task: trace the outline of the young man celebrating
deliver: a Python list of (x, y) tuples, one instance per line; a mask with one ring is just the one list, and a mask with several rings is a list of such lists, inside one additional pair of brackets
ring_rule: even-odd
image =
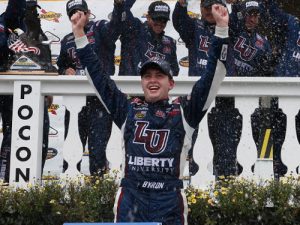
[(141, 83), (144, 93), (144, 97), (130, 98), (119, 90), (114, 81), (105, 74), (84, 33), (84, 13), (79, 11), (71, 17), (73, 31), (77, 48), (77, 54), (87, 73), (88, 78), (96, 90), (97, 95), (111, 115), (116, 125), (122, 130), (123, 136), (122, 148), (124, 152), (123, 169), (123, 175), (115, 204), (115, 222), (160, 222), (164, 225), (182, 225), (187, 224), (187, 206), (183, 188), (182, 176), (187, 153), (191, 145), (191, 136), (208, 109), (215, 96), (221, 82), (225, 75), (215, 74), (218, 59), (225, 61), (227, 55), (226, 51), (228, 38), (228, 13), (226, 8), (221, 5), (212, 5), (212, 13), (216, 21), (216, 30), (210, 48), (207, 68), (195, 84), (190, 95), (180, 97), (173, 102), (169, 101), (169, 92), (174, 86), (173, 73), (172, 68), (168, 62), (159, 58), (152, 58), (143, 63), (140, 71)]

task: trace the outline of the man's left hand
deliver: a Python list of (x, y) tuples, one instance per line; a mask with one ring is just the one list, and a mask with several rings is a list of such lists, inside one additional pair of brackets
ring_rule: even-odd
[(218, 27), (228, 27), (229, 20), (229, 16), (227, 8), (219, 4), (215, 4), (213, 5), (212, 6), (212, 13)]

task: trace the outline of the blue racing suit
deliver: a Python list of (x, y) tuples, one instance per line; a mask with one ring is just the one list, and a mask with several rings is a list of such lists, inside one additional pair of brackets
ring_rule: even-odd
[(243, 7), (238, 4), (233, 4), (232, 7), (230, 30), (230, 45), (228, 54), (232, 54), (234, 58), (234, 63), (227, 65), (233, 68), (228, 70), (228, 76), (269, 76), (272, 74), (273, 58), (271, 46), (269, 42), (265, 37), (260, 34), (255, 30), (251, 31), (247, 31), (247, 29), (245, 25), (244, 16), (239, 16), (238, 17), (239, 13), (246, 14), (240, 10)]
[(207, 69), (201, 76), (200, 80), (196, 82), (189, 96), (182, 96), (173, 101), (167, 99), (152, 103), (146, 101), (140, 97), (131, 98), (122, 93), (111, 78), (104, 74), (96, 55), (85, 37), (80, 38), (76, 40), (77, 52), (81, 62), (88, 72), (88, 79), (97, 90), (96, 94), (101, 100), (111, 115), (115, 123), (121, 130), (123, 139), (122, 146), (124, 158), (122, 168), (122, 178), (115, 204), (115, 221), (120, 222), (161, 222), (165, 225), (180, 225), (187, 224), (187, 209), (186, 200), (182, 189), (183, 187), (182, 177), (188, 151), (191, 146), (191, 136), (208, 109), (216, 94), (218, 86), (213, 85), (225, 77), (221, 75), (214, 76), (218, 59), (221, 55), (226, 56), (226, 48), (227, 38), (220, 38), (215, 36), (212, 40)]
[(139, 68), (142, 64), (149, 59), (154, 57), (162, 59), (170, 63), (174, 76), (177, 76), (179, 72), (179, 68), (177, 59), (176, 48), (176, 41), (172, 38), (164, 34), (164, 32), (159, 35), (155, 34), (152, 30), (147, 24), (147, 22), (143, 23), (137, 18), (133, 16), (132, 12), (130, 11), (130, 7), (133, 3), (130, 4), (130, 5), (124, 8), (125, 19), (118, 25), (122, 27), (120, 39), (121, 43), (121, 60), (119, 70), (119, 75), (138, 75)]
[[(300, 76), (300, 23), (299, 18), (296, 17), (284, 12), (285, 11), (280, 10), (274, 0), (263, 0), (265, 8), (269, 13), (270, 18), (272, 18), (272, 24), (271, 28), (275, 35), (275, 40), (280, 40), (276, 42), (276, 47), (279, 48), (279, 56), (277, 65), (275, 69), (275, 76), (283, 76), (292, 77)], [(283, 36), (285, 38), (279, 38)]]
[(177, 2), (174, 9), (172, 16), (173, 25), (175, 29), (179, 34), (181, 39), (184, 41), (186, 46), (188, 50), (189, 66), (189, 76), (198, 76), (202, 74), (206, 69), (208, 58), (208, 51), (212, 38), (214, 34), (215, 24), (209, 24), (206, 20), (202, 19), (193, 19), (188, 15), (187, 8), (182, 6)]
[[(86, 144), (86, 139), (88, 139), (89, 155), (89, 169), (91, 175), (101, 175), (107, 168), (106, 148), (111, 134), (112, 124), (112, 119), (96, 96), (87, 96), (85, 105), (79, 114), (79, 131), (81, 140), (84, 148)], [(120, 18), (122, 6), (115, 5), (113, 13), (115, 15), (111, 21), (102, 20), (94, 22), (95, 21), (90, 21), (85, 27), (85, 31), (88, 38), (101, 63), (101, 67), (107, 75), (113, 75), (115, 71), (114, 62), (115, 43), (119, 36), (118, 29), (116, 29), (115, 20)], [(76, 72), (77, 75), (85, 75), (85, 71), (76, 55), (76, 48), (73, 33), (70, 33), (64, 37), (61, 43), (61, 48), (57, 63), (59, 70), (59, 74), (65, 74), (65, 70), (68, 68), (73, 68)], [(65, 137), (67, 135), (69, 118), (69, 113), (66, 111), (66, 129)], [(67, 167), (66, 161), (64, 162), (64, 171)], [(77, 169), (80, 169), (79, 164)]]
[[(10, 58), (15, 54), (8, 48), (7, 40), (9, 35), (9, 29), (13, 30), (17, 28), (25, 29), (23, 22), (23, 18), (25, 13), (26, 4), (26, 0), (9, 0), (6, 10), (0, 17), (0, 71), (4, 71), (8, 70), (9, 63), (11, 62)], [(4, 178), (5, 183), (9, 181), (10, 158), (11, 146), (11, 135), (12, 119), (13, 95), (0, 95), (0, 111), (2, 119), (3, 131), (3, 138), (1, 147), (0, 160), (0, 178)], [(48, 147), (49, 120), (49, 117), (46, 104), (45, 103), (44, 114), (43, 139), (42, 156), (42, 172), (44, 167), (46, 159)]]
[[(300, 76), (300, 23), (298, 18), (282, 11), (278, 6), (274, 0), (262, 0), (264, 12), (270, 17), (266, 19), (270, 22), (268, 28), (274, 36), (274, 44), (277, 61), (275, 68), (274, 75), (280, 77), (296, 77)], [(275, 179), (277, 174), (279, 177), (284, 175), (287, 171), (287, 167), (282, 163), (281, 156), (281, 151), (285, 138), (287, 126), (286, 127), (287, 120), (286, 116), (282, 110), (278, 109), (274, 118), (273, 126), (274, 131), (273, 135), (274, 145), (273, 155), (274, 159), (274, 167)], [(300, 126), (300, 110), (296, 116), (296, 131), (298, 140), (299, 142)], [(278, 108), (278, 99), (276, 103)], [(262, 112), (261, 116), (265, 116)], [(273, 119), (269, 115), (268, 118)]]

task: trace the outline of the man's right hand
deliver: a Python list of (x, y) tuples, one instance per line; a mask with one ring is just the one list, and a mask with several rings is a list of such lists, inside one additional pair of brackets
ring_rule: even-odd
[(78, 12), (74, 13), (70, 19), (72, 26), (73, 33), (75, 37), (75, 38), (79, 38), (85, 36), (84, 29), (85, 24), (86, 26), (86, 17), (85, 13), (81, 11), (76, 11)]
[(214, 18), (216, 22), (216, 26), (221, 27), (228, 27), (229, 20), (229, 16), (227, 8), (219, 4), (216, 4), (212, 5), (212, 13)]
[(65, 71), (65, 75), (76, 75), (76, 71), (72, 68), (67, 68)]

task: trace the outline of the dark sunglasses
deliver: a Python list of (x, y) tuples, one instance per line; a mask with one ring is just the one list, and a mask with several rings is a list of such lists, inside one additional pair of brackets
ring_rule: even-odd
[(260, 16), (260, 13), (256, 11), (249, 11), (251, 12), (246, 12), (247, 17), (248, 16), (252, 16), (250, 17), (255, 16)]

